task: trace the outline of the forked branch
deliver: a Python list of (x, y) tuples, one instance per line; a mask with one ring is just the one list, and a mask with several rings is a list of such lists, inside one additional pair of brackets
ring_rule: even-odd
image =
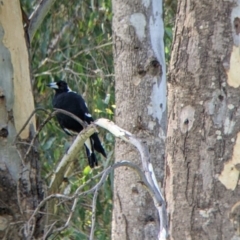
[[(158, 238), (159, 240), (163, 240), (168, 238), (168, 227), (166, 205), (164, 197), (158, 185), (154, 171), (152, 165), (150, 161), (150, 155), (148, 149), (147, 144), (138, 139), (133, 135), (129, 132), (119, 127), (110, 120), (101, 118), (95, 121), (94, 124), (103, 128), (104, 128), (110, 132), (116, 137), (120, 138), (130, 143), (136, 147), (140, 153), (142, 163), (143, 171), (133, 164), (129, 162), (123, 162), (117, 163), (103, 171), (101, 181), (90, 191), (95, 193), (95, 199), (99, 189), (107, 175), (115, 168), (121, 166), (128, 166), (135, 169), (140, 177), (142, 181), (151, 195), (154, 201), (155, 206), (158, 212), (160, 220), (160, 230)], [(94, 126), (95, 125), (91, 124), (79, 134), (70, 148), (58, 165), (57, 169), (56, 169), (49, 186), (50, 193), (55, 193), (59, 185), (64, 177), (64, 170), (67, 166), (76, 156), (78, 152), (83, 145), (87, 138), (92, 135), (95, 130)], [(94, 212), (95, 207), (93, 201), (93, 215), (92, 219), (93, 221), (92, 230), (90, 235), (90, 239), (94, 239), (94, 222), (95, 216)], [(76, 205), (77, 198), (74, 198), (74, 203), (71, 212), (73, 212)], [(69, 222), (71, 215), (70, 216), (67, 222)], [(69, 224), (65, 224), (64, 229), (67, 225)]]
[(147, 182), (146, 186), (154, 201), (155, 206), (158, 211), (159, 216), (160, 220), (160, 231), (158, 237), (159, 240), (164, 240), (168, 238), (168, 226), (166, 206), (165, 200), (163, 194), (162, 194), (157, 182), (153, 167), (150, 161), (150, 156), (147, 144), (143, 142), (135, 136), (129, 132), (121, 128), (111, 121), (110, 120), (101, 118), (93, 122), (98, 126), (104, 128), (110, 132), (116, 137), (118, 137), (130, 143), (136, 147), (140, 153), (142, 162), (143, 172), (146, 178)]

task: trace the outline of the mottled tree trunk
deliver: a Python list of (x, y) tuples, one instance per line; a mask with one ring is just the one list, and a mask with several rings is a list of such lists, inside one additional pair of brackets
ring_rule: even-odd
[[(128, 0), (121, 1), (113, 0), (113, 30), (116, 89), (116, 121), (117, 125), (131, 132), (146, 141), (149, 146), (152, 161), (160, 186), (163, 179), (164, 159), (164, 142), (166, 130), (166, 80), (163, 38), (162, 2), (158, 0), (152, 1)], [(159, 229), (159, 219), (151, 198), (139, 180), (139, 178), (130, 168), (122, 168), (115, 171), (114, 184), (114, 200), (112, 238), (113, 240), (121, 239), (138, 240), (145, 239), (156, 239)], [(140, 165), (140, 159), (138, 153), (133, 147), (126, 143), (117, 140), (115, 150), (116, 161), (125, 160), (129, 160)]]
[(240, 203), (239, 169), (240, 159), (240, 66), (240, 50), (239, 46), (240, 40), (240, 1), (214, 1), (179, 0), (176, 21), (175, 35), (169, 73), (170, 73), (169, 85), (168, 120), (166, 182), (165, 190), (170, 218), (170, 229), (171, 239), (179, 240), (192, 239), (203, 239), (222, 240), (239, 239), (239, 233), (235, 233), (234, 226), (239, 232)]
[(38, 155), (33, 145), (26, 158), (25, 156), (31, 139), (35, 130), (35, 120), (34, 116), (21, 133), (17, 139), (15, 139), (17, 134), (25, 123), (34, 109), (34, 104), (30, 80), (28, 53), (25, 40), (20, 6), (18, 1), (2, 0), (0, 6), (0, 98), (0, 239), (33, 239), (42, 235), (42, 228), (40, 223), (41, 215), (36, 215), (31, 222), (27, 223), (33, 211), (43, 196), (42, 186), (40, 180), (40, 171)]

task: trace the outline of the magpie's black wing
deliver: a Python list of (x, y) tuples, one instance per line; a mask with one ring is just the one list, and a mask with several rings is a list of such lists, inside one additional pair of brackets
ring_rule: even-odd
[[(93, 120), (89, 112), (85, 102), (83, 98), (79, 95), (73, 92), (65, 92), (55, 96), (53, 100), (53, 104), (54, 108), (57, 108), (65, 110), (75, 115), (81, 119), (83, 121), (87, 121), (85, 122), (89, 123)], [(84, 128), (77, 121), (70, 117), (64, 114), (57, 114), (57, 118), (61, 127), (64, 129), (67, 129), (74, 132), (78, 133)]]
[[(94, 121), (91, 115), (83, 98), (79, 94), (72, 92), (65, 92), (54, 96), (53, 103), (54, 108), (57, 108), (65, 110), (69, 112), (70, 112), (89, 124)], [(72, 118), (64, 114), (57, 114), (57, 118), (59, 123), (62, 128), (67, 134), (72, 135), (72, 132), (78, 133), (83, 129), (82, 125)], [(91, 144), (93, 144), (95, 150), (100, 153), (106, 158), (106, 154), (104, 149), (100, 141), (97, 133), (95, 133), (90, 137), (91, 139)], [(97, 158), (95, 158), (91, 160), (89, 158), (89, 163), (91, 162), (96, 164), (97, 166), (97, 162), (95, 159)], [(89, 157), (91, 154), (89, 155), (89, 150), (86, 150)], [(94, 154), (93, 150), (92, 148), (92, 153)], [(87, 149), (87, 145), (86, 148)]]

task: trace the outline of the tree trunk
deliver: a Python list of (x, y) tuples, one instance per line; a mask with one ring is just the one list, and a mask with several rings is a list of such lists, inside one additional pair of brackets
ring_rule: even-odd
[(27, 221), (31, 215), (33, 210), (42, 198), (42, 190), (39, 172), (40, 174), (39, 160), (36, 151), (32, 146), (29, 154), (25, 157), (26, 152), (35, 129), (35, 119), (34, 116), (15, 140), (17, 134), (25, 123), (34, 109), (34, 104), (30, 81), (28, 53), (24, 36), (21, 11), (19, 1), (2, 0), (0, 6), (0, 57), (0, 122), (0, 239), (33, 239), (40, 236), (42, 232), (39, 221), (41, 216), (35, 216), (29, 224)]
[[(117, 125), (131, 132), (148, 143), (151, 155), (151, 160), (153, 164), (159, 183), (163, 181), (164, 157), (164, 141), (166, 133), (166, 79), (163, 39), (162, 2), (158, 0), (151, 1), (129, 0), (119, 1), (113, 0), (113, 27), (114, 49), (115, 74), (116, 88), (116, 121)], [(159, 229), (159, 219), (151, 197), (143, 187), (136, 174), (130, 168), (122, 168), (115, 171), (114, 184), (114, 202), (112, 232), (112, 239), (129, 239), (133, 240), (150, 239), (156, 239)], [(130, 145), (120, 141), (116, 141), (115, 153), (116, 161), (125, 160), (129, 160), (140, 165), (140, 159), (135, 149)]]
[[(179, 0), (176, 20), (175, 37), (173, 43), (173, 48), (170, 66), (169, 96), (168, 109), (168, 137), (165, 190), (170, 218), (170, 229), (171, 239), (213, 239), (239, 239), (240, 210), (239, 205), (240, 188), (238, 180), (239, 176), (240, 122), (239, 118), (240, 112), (239, 97), (240, 75), (240, 53), (239, 49), (240, 37), (240, 1), (235, 1), (234, 5), (231, 1), (214, 1)], [(233, 230), (235, 226), (239, 233)]]

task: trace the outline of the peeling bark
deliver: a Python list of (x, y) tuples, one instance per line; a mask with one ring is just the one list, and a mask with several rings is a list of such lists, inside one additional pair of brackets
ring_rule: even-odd
[[(234, 231), (235, 225), (239, 225), (239, 215), (236, 205), (239, 200), (240, 189), (239, 182), (239, 139), (240, 126), (239, 83), (239, 76), (234, 75), (240, 70), (239, 57), (239, 42), (240, 36), (237, 31), (238, 27), (234, 22), (240, 15), (240, 1), (235, 1), (234, 5), (231, 1), (189, 1), (181, 0), (178, 4), (174, 42), (170, 66), (169, 95), (168, 108), (169, 106), (168, 126), (166, 186), (165, 190), (170, 218), (170, 229), (171, 239), (213, 239), (238, 239), (240, 234)], [(233, 214), (228, 215), (232, 209)]]

